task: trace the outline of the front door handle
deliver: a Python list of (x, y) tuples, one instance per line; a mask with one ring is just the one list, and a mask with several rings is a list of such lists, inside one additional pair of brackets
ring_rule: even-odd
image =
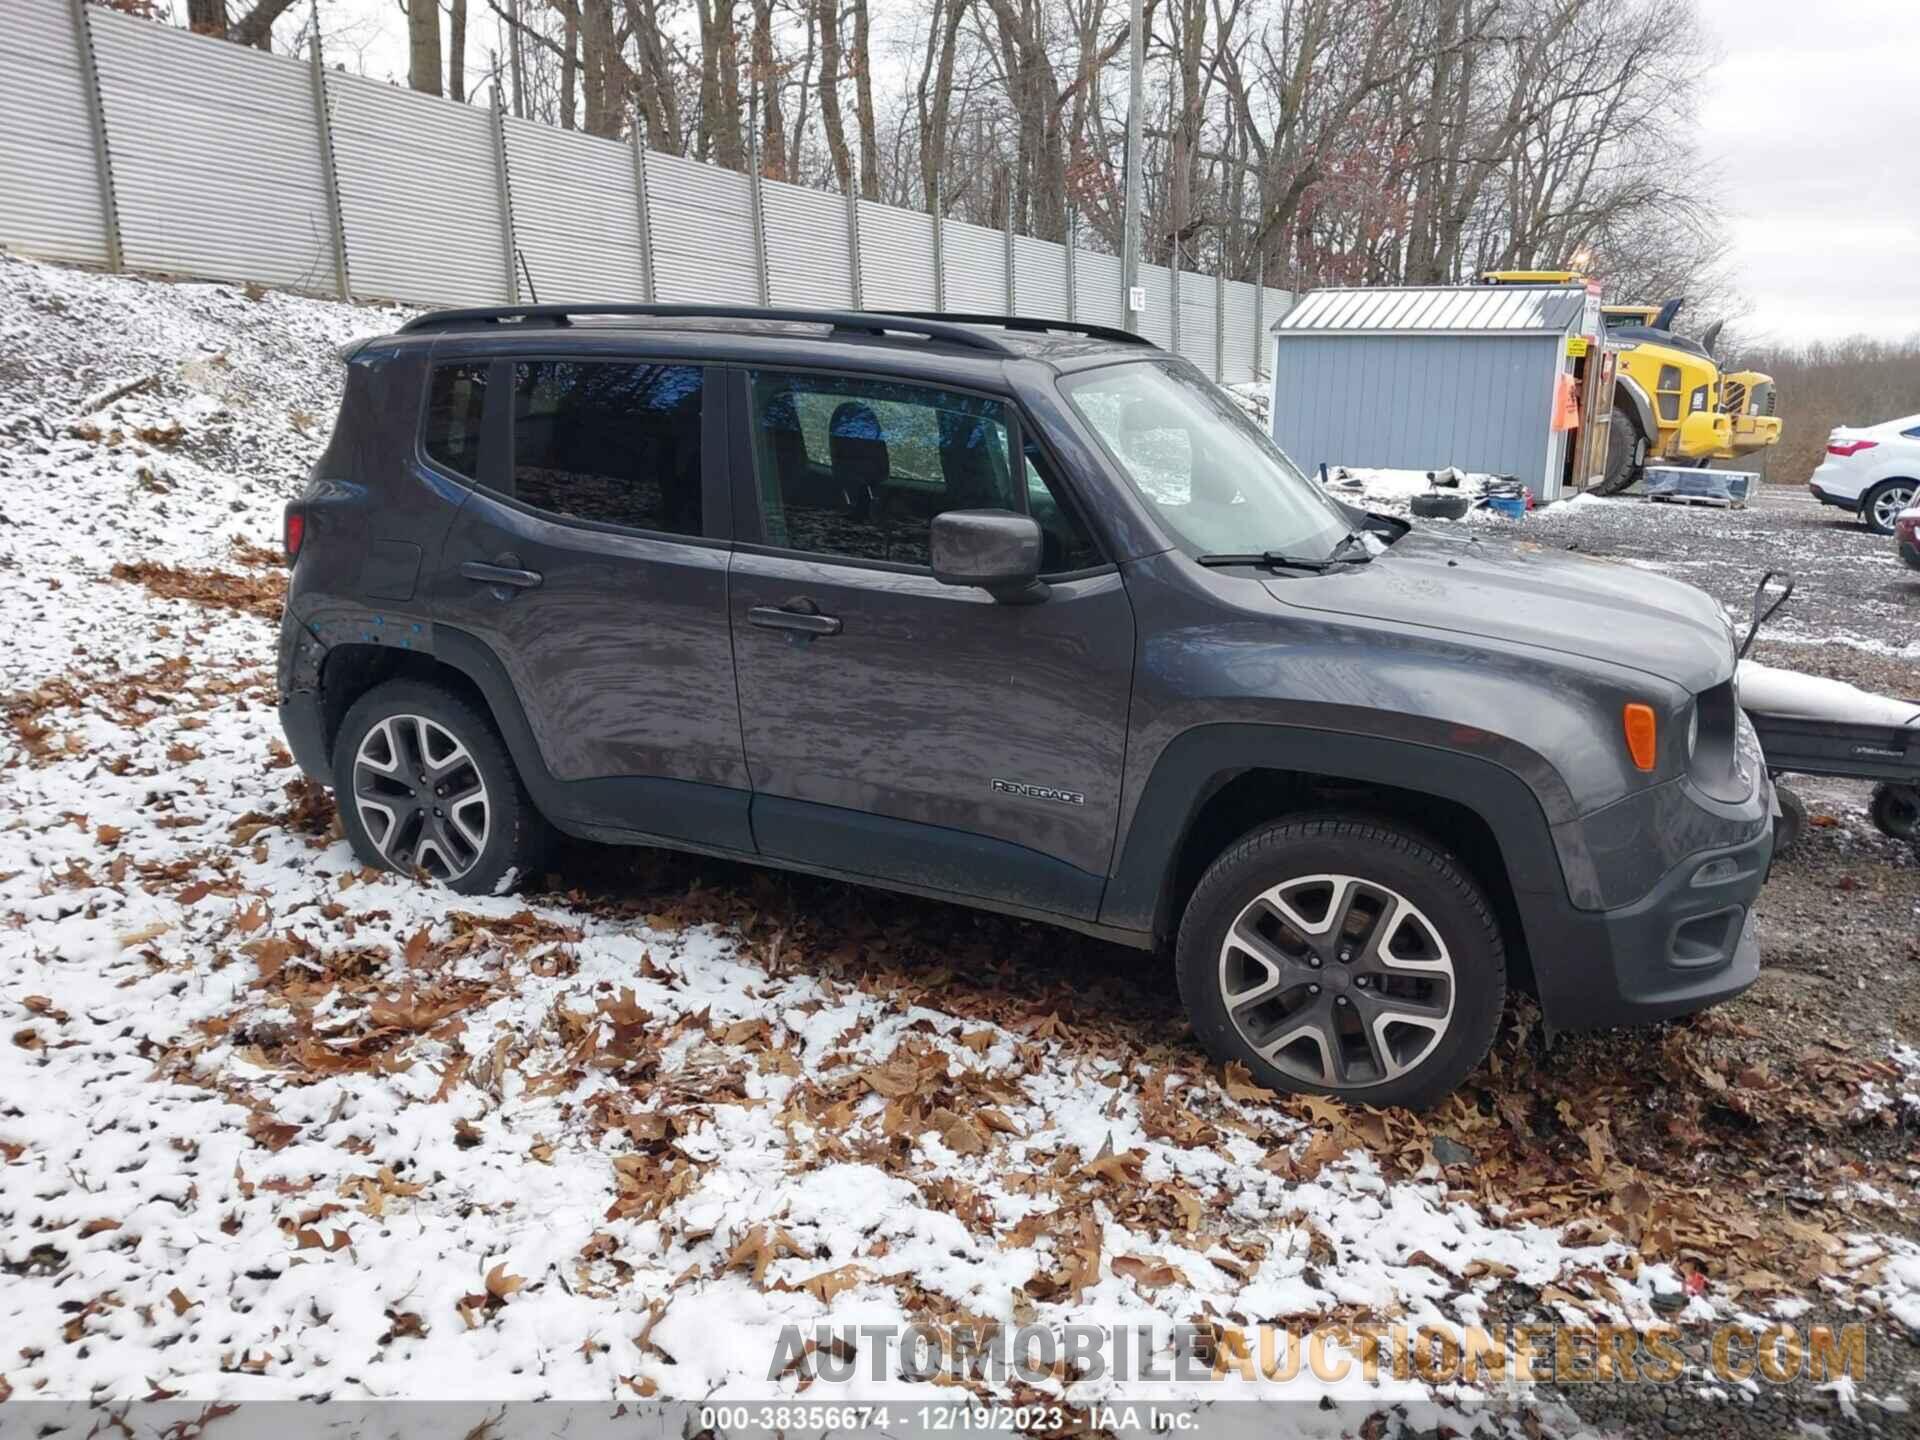
[(461, 565), (460, 572), (463, 577), (481, 583), (525, 589), (539, 587), (544, 578), (539, 572), (508, 566), (469, 561)]
[(842, 623), (838, 618), (817, 613), (769, 606), (756, 606), (749, 609), (748, 617), (751, 624), (764, 628), (797, 631), (810, 636), (829, 636), (841, 633)]

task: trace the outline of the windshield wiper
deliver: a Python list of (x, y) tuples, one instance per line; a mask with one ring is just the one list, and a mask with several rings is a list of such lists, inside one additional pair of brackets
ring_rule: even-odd
[(1365, 545), (1364, 532), (1356, 530), (1349, 533), (1335, 546), (1329, 558), (1334, 561), (1346, 561), (1352, 563), (1370, 563), (1374, 554)]
[(1210, 554), (1199, 556), (1196, 563), (1211, 567), (1246, 565), (1301, 569), (1322, 574), (1342, 564), (1368, 564), (1374, 556), (1365, 548), (1360, 532), (1353, 532), (1343, 538), (1325, 558), (1310, 558), (1272, 550), (1258, 552)]
[(1277, 551), (1208, 554), (1197, 557), (1196, 563), (1207, 567), (1259, 566), (1303, 569), (1323, 573), (1344, 561), (1334, 558), (1316, 559), (1291, 555)]

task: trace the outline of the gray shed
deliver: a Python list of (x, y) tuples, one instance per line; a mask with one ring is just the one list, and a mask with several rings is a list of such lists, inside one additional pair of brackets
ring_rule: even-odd
[(1309, 292), (1273, 326), (1272, 434), (1294, 460), (1309, 470), (1320, 465), (1425, 471), (1452, 465), (1465, 471), (1516, 476), (1543, 501), (1560, 497), (1570, 432), (1553, 428), (1558, 376), (1574, 371), (1573, 358), (1586, 350), (1573, 337), (1598, 334), (1598, 301), (1581, 285), (1472, 286), (1322, 289)]

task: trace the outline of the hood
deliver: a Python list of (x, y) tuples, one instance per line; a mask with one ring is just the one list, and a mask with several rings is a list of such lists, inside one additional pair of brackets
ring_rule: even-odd
[(1424, 534), (1416, 529), (1368, 564), (1318, 576), (1265, 580), (1275, 598), (1290, 607), (1358, 616), (1471, 638), (1491, 638), (1639, 670), (1697, 693), (1729, 678), (1734, 666), (1730, 631), (1717, 602), (1697, 588), (1648, 571), (1523, 542), (1470, 540)]

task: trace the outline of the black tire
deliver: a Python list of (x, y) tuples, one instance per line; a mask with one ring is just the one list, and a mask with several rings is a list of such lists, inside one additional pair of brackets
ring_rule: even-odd
[(1416, 494), (1409, 500), (1409, 511), (1413, 516), (1424, 518), (1461, 519), (1468, 513), (1473, 503), (1471, 497), (1457, 493), (1436, 491)]
[(1889, 837), (1911, 843), (1920, 843), (1920, 787), (1890, 782), (1877, 784), (1872, 794), (1869, 814), (1876, 828)]
[[(1276, 822), (1259, 828), (1226, 849), (1207, 869), (1182, 916), (1175, 957), (1180, 992), (1197, 1037), (1221, 1061), (1240, 1061), (1261, 1085), (1297, 1093), (1321, 1093), (1357, 1103), (1425, 1108), (1450, 1093), (1486, 1057), (1498, 1027), (1507, 988), (1502, 933), (1485, 896), (1460, 861), (1415, 834), (1365, 816), (1315, 815)], [(1310, 897), (1317, 886), (1331, 891), (1320, 931), (1291, 930), (1273, 909), (1253, 924), (1277, 923), (1268, 949), (1291, 967), (1284, 981), (1275, 965), (1255, 961), (1275, 978), (1267, 998), (1228, 1005), (1230, 972), (1251, 956), (1227, 945), (1230, 929), (1275, 891)], [(1411, 979), (1391, 966), (1374, 970), (1368, 991), (1369, 962), (1377, 962), (1378, 927), (1396, 925), (1384, 944), (1397, 945), (1409, 925), (1436, 941), (1439, 955), (1395, 957), (1399, 965), (1451, 965), (1450, 1005), (1436, 1040), (1387, 1039), (1387, 1026), (1408, 1006), (1438, 1007), (1435, 979)], [(1356, 900), (1335, 917), (1342, 902), (1337, 880), (1324, 887), (1313, 877), (1352, 877), (1347, 894), (1378, 886), (1414, 909), (1410, 919), (1382, 903), (1357, 937), (1343, 922), (1365, 906)], [(1352, 1032), (1325, 1045), (1327, 1030), (1289, 1046), (1275, 1041), (1317, 1023), (1316, 1015), (1351, 1026)], [(1275, 1064), (1236, 1023), (1236, 1012), (1278, 1053)], [(1378, 1045), (1363, 1041), (1361, 1015), (1373, 1016)], [(1396, 1044), (1416, 1040), (1384, 1065), (1376, 1057)], [(1317, 1063), (1323, 1077), (1317, 1081), (1300, 1072)], [(1433, 1030), (1432, 1024), (1398, 1025), (1399, 1030)], [(1261, 993), (1256, 985), (1234, 993)]]
[[(1885, 480), (1864, 494), (1860, 502), (1859, 518), (1868, 530), (1877, 535), (1890, 536), (1896, 532), (1893, 519), (1900, 511), (1913, 505), (1920, 499), (1920, 482), (1903, 478)], [(1884, 513), (1887, 517), (1884, 521), (1880, 516)]]
[(1792, 848), (1804, 835), (1808, 827), (1809, 815), (1805, 802), (1793, 791), (1782, 785), (1776, 785), (1776, 794), (1782, 814), (1774, 821), (1774, 853), (1777, 857)]
[[(512, 888), (533, 872), (547, 832), (492, 721), (464, 697), (424, 681), (396, 680), (373, 687), (348, 710), (336, 739), (333, 760), (337, 809), (348, 841), (364, 864), (403, 873), (422, 873), (460, 894), (493, 894)], [(414, 768), (398, 763), (418, 754), (422, 744), (429, 750), (428, 765), (453, 761), (446, 786), (415, 785), (413, 776), (388, 775), (375, 764)], [(451, 810), (434, 809), (430, 788), (445, 789), (468, 804), (455, 829)], [(390, 728), (371, 744), (362, 765), (363, 748), (375, 730), (390, 722)], [(376, 838), (369, 825), (382, 822), (382, 811), (389, 813), (382, 836)], [(464, 762), (444, 745), (448, 736), (464, 751)], [(472, 825), (476, 814), (484, 816), (484, 829)], [(476, 800), (471, 793), (474, 779), (481, 790)]]
[(1618, 494), (1630, 488), (1641, 476), (1648, 445), (1648, 438), (1641, 429), (1634, 413), (1630, 408), (1617, 403), (1613, 406), (1608, 435), (1608, 456), (1603, 478), (1592, 487), (1592, 493), (1605, 496)]

